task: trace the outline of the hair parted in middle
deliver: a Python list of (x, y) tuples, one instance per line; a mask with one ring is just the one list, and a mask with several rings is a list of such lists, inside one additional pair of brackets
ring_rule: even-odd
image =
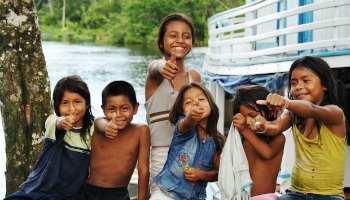
[(164, 38), (166, 31), (167, 26), (170, 22), (175, 21), (180, 21), (185, 23), (189, 26), (191, 30), (192, 40), (192, 45), (194, 46), (196, 42), (195, 31), (194, 26), (190, 18), (189, 19), (186, 15), (179, 13), (172, 13), (164, 17), (159, 26), (157, 39), (156, 40), (157, 47), (163, 56), (165, 54), (164, 49)]
[(219, 110), (212, 95), (208, 89), (203, 85), (199, 83), (193, 82), (189, 84), (184, 86), (180, 91), (171, 110), (169, 115), (169, 119), (170, 123), (174, 125), (177, 123), (178, 119), (180, 116), (184, 116), (183, 110), (183, 106), (184, 96), (185, 92), (191, 88), (197, 88), (201, 90), (207, 98), (211, 109), (211, 112), (208, 118), (208, 122), (205, 131), (213, 138), (216, 145), (216, 149), (217, 153), (222, 151), (224, 138), (222, 134), (217, 130), (217, 125), (219, 117)]

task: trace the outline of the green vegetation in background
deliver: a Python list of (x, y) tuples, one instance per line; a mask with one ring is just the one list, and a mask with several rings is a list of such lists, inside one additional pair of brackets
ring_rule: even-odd
[(116, 45), (120, 46), (137, 45), (142, 45), (153, 48), (159, 24), (163, 17), (170, 13), (175, 12), (183, 13), (191, 18), (195, 26), (198, 46), (206, 46), (208, 38), (207, 27), (207, 18), (215, 14), (244, 4), (245, 0), (146, 0), (55, 0), (34, 0), (38, 14), (40, 27), (43, 35), (43, 40), (54, 40), (72, 42), (86, 42), (104, 45)]

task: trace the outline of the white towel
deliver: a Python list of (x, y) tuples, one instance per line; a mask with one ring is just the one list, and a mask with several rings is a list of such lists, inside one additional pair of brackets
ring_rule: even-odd
[(220, 190), (221, 196), (223, 200), (249, 200), (251, 195), (251, 188), (253, 183), (250, 177), (248, 161), (245, 153), (243, 147), (241, 139), (240, 134), (232, 124), (231, 125), (227, 139), (221, 155), (220, 161), (220, 165), (218, 177), (218, 183)]

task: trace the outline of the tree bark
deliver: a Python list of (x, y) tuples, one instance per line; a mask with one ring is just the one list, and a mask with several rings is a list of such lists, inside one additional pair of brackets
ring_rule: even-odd
[(33, 1), (31, 0), (0, 0), (0, 106), (2, 117), (6, 146), (6, 185), (7, 187), (6, 194), (12, 193), (18, 190), (18, 186), (26, 179), (36, 161), (42, 147), (42, 141), (44, 134), (44, 124), (46, 119), (52, 112), (52, 108), (50, 102), (50, 83), (41, 44), (41, 37)]

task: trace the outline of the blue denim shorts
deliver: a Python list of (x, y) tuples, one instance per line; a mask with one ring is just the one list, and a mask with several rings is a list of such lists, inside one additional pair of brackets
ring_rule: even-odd
[(303, 194), (290, 190), (287, 189), (285, 194), (278, 198), (280, 200), (345, 200), (345, 198), (341, 196), (335, 195), (327, 195), (313, 194), (309, 193), (307, 194)]

